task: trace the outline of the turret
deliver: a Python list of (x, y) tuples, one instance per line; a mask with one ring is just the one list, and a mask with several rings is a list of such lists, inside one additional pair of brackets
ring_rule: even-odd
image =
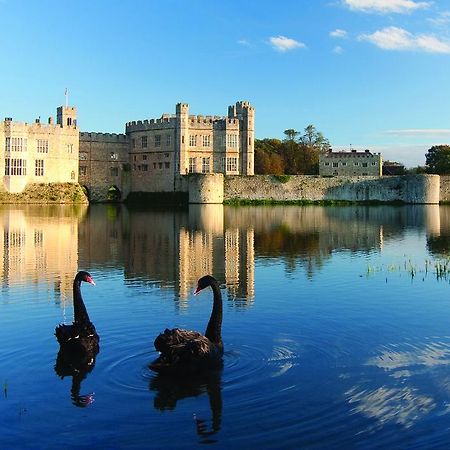
[(189, 168), (189, 162), (187, 156), (187, 147), (189, 138), (188, 133), (189, 105), (186, 103), (178, 103), (176, 106), (176, 119), (177, 123), (176, 132), (177, 133), (176, 138), (175, 153), (176, 151), (175, 157), (178, 163), (179, 168), (176, 172), (183, 174), (187, 173)]
[(70, 127), (77, 128), (77, 111), (76, 107), (65, 106), (61, 106), (57, 108), (57, 124), (63, 127)]

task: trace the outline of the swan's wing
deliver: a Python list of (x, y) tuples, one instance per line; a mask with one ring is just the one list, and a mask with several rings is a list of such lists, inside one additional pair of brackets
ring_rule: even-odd
[(211, 344), (208, 338), (207, 338), (200, 333), (194, 331), (178, 329), (167, 329), (155, 339), (155, 347), (161, 354), (178, 360), (191, 359), (194, 357), (201, 357), (209, 352)]

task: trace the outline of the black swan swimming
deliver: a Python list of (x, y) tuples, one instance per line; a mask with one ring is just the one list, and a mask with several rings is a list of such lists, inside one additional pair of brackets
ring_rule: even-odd
[(74, 322), (70, 325), (62, 324), (56, 327), (55, 332), (56, 338), (64, 352), (68, 352), (73, 356), (83, 357), (84, 353), (97, 353), (99, 349), (99, 337), (93, 324), (90, 320), (81, 295), (80, 285), (82, 281), (95, 285), (95, 284), (90, 274), (84, 271), (79, 271), (75, 277), (73, 284), (73, 294)]
[(209, 275), (206, 275), (198, 280), (197, 288), (194, 294), (196, 295), (206, 287), (211, 286), (213, 293), (213, 306), (210, 318), (204, 335), (198, 332), (176, 328), (171, 330), (167, 329), (155, 339), (154, 344), (156, 350), (160, 352), (160, 356), (148, 366), (150, 369), (156, 372), (163, 373), (170, 373), (174, 374), (186, 372), (193, 372), (204, 369), (218, 367), (222, 365), (223, 347), (221, 333), (222, 317), (223, 313), (222, 300), (219, 284), (215, 278)]

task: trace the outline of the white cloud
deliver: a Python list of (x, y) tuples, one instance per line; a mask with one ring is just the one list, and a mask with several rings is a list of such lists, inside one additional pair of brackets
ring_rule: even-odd
[(343, 48), (340, 46), (335, 46), (333, 49), (333, 53), (338, 54), (342, 54), (343, 52)]
[(433, 137), (439, 138), (440, 137), (450, 136), (450, 129), (400, 129), (396, 130), (388, 130), (383, 133), (385, 134), (404, 137), (414, 137), (418, 136)]
[(394, 27), (388, 27), (370, 34), (363, 34), (358, 37), (358, 39), (370, 42), (382, 49), (387, 50), (405, 50), (410, 51), (414, 50), (418, 51), (422, 51), (430, 53), (443, 53), (450, 54), (450, 41), (445, 41), (440, 39), (433, 35), (429, 35), (421, 34), (415, 35), (402, 28)]
[(407, 0), (343, 0), (343, 2), (350, 10), (361, 11), (367, 13), (375, 12), (376, 13), (406, 13), (414, 11), (414, 10), (427, 8), (430, 6), (430, 2)]
[(241, 39), (237, 41), (239, 45), (246, 46), (250, 46), (250, 43), (245, 39)]
[(428, 19), (429, 22), (436, 26), (445, 26), (450, 23), (450, 11), (445, 11), (440, 13), (437, 17)]
[(282, 52), (293, 50), (297, 48), (306, 48), (306, 45), (303, 43), (290, 38), (285, 37), (280, 35), (281, 36), (275, 37), (270, 37), (269, 41), (275, 50)]
[(348, 34), (347, 31), (341, 29), (337, 29), (329, 33), (330, 36), (334, 38), (346, 38)]

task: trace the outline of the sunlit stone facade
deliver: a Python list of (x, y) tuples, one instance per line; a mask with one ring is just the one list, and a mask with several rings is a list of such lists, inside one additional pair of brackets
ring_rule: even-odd
[(55, 124), (53, 118), (49, 118), (47, 124), (42, 123), (38, 118), (33, 124), (17, 122), (7, 117), (0, 124), (0, 168), (3, 182), (0, 187), (5, 191), (13, 193), (21, 192), (28, 183), (51, 183), (78, 182), (79, 132), (77, 125), (77, 111), (75, 107), (63, 106), (57, 108), (57, 119)]

